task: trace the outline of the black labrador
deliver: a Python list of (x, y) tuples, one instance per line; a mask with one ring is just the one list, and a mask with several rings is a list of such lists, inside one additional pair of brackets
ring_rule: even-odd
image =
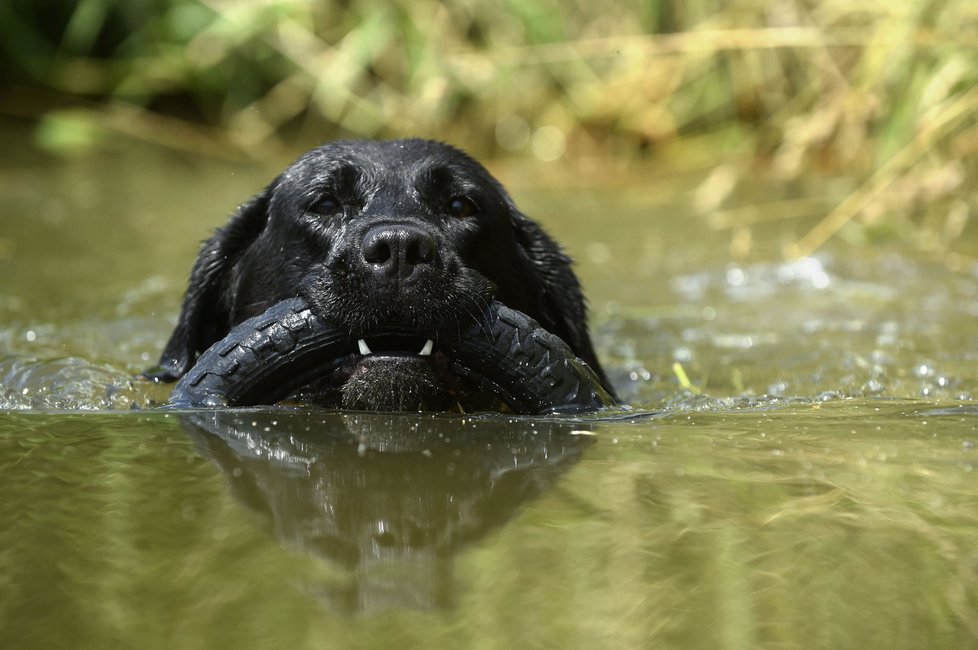
[(187, 373), (201, 352), (226, 335), (232, 327), (285, 299), (300, 296), (319, 315), (349, 332), (359, 345), (340, 368), (305, 389), (303, 397), (331, 406), (377, 410), (400, 410), (408, 393), (417, 401), (406, 406), (441, 409), (457, 404), (467, 409), (493, 407), (472, 395), (438, 363), (437, 333), (471, 324), (492, 298), (526, 314), (566, 342), (610, 390), (588, 335), (585, 301), (568, 257), (541, 227), (521, 213), (499, 183), (479, 163), (455, 148), (431, 141), (338, 141), (306, 152), (258, 195), (250, 199), (203, 245), (193, 269), (177, 325), (156, 368), (146, 374), (155, 380), (172, 381)]

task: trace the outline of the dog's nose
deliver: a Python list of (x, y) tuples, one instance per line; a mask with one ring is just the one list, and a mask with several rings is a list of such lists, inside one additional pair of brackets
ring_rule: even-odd
[(365, 234), (362, 243), (362, 257), (368, 268), (378, 275), (391, 279), (406, 280), (412, 276), (417, 268), (434, 264), (437, 255), (435, 242), (431, 235), (418, 227), (407, 225), (380, 225), (372, 228)]

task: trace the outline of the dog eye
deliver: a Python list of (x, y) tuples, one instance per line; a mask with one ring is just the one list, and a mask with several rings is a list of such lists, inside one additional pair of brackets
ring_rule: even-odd
[(478, 208), (472, 200), (463, 196), (457, 196), (449, 200), (448, 207), (448, 213), (453, 216), (459, 218), (463, 218), (471, 216), (478, 212)]
[(334, 195), (323, 195), (308, 208), (309, 211), (322, 216), (333, 216), (343, 212), (343, 205)]

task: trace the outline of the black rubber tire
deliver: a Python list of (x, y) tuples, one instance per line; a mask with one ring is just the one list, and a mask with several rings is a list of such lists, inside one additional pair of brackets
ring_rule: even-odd
[(445, 342), (455, 372), (481, 385), (483, 389), (495, 394), (515, 412), (527, 414), (592, 411), (617, 404), (588, 365), (576, 356), (563, 340), (546, 330), (528, 315), (494, 301), (487, 310), (485, 320), (469, 329), (458, 342)]
[[(262, 314), (238, 325), (222, 340), (205, 351), (195, 365), (174, 387), (167, 405), (183, 408), (241, 406), (276, 403), (323, 373), (325, 368), (350, 351), (348, 337), (313, 314), (304, 301), (294, 298), (277, 304)], [(574, 355), (563, 340), (544, 330), (534, 319), (494, 301), (486, 311), (482, 320), (456, 339), (438, 342), (449, 354), (454, 371), (495, 395), (516, 413), (531, 414), (560, 411), (591, 411), (616, 404), (592, 370)]]
[(323, 372), (323, 367), (348, 351), (344, 335), (315, 316), (303, 300), (294, 298), (276, 304), (265, 312), (238, 325), (223, 339), (206, 350), (191, 369), (177, 382), (168, 400), (168, 405), (182, 408), (240, 406), (276, 403)]

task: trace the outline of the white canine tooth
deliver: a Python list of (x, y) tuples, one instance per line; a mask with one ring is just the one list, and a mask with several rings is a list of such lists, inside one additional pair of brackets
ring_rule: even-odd
[(365, 356), (371, 354), (371, 351), (367, 344), (365, 340), (361, 338), (362, 339), (358, 339), (358, 346), (360, 354)]
[(433, 340), (429, 339), (424, 345), (419, 354), (422, 356), (426, 356), (431, 355), (433, 348)]

